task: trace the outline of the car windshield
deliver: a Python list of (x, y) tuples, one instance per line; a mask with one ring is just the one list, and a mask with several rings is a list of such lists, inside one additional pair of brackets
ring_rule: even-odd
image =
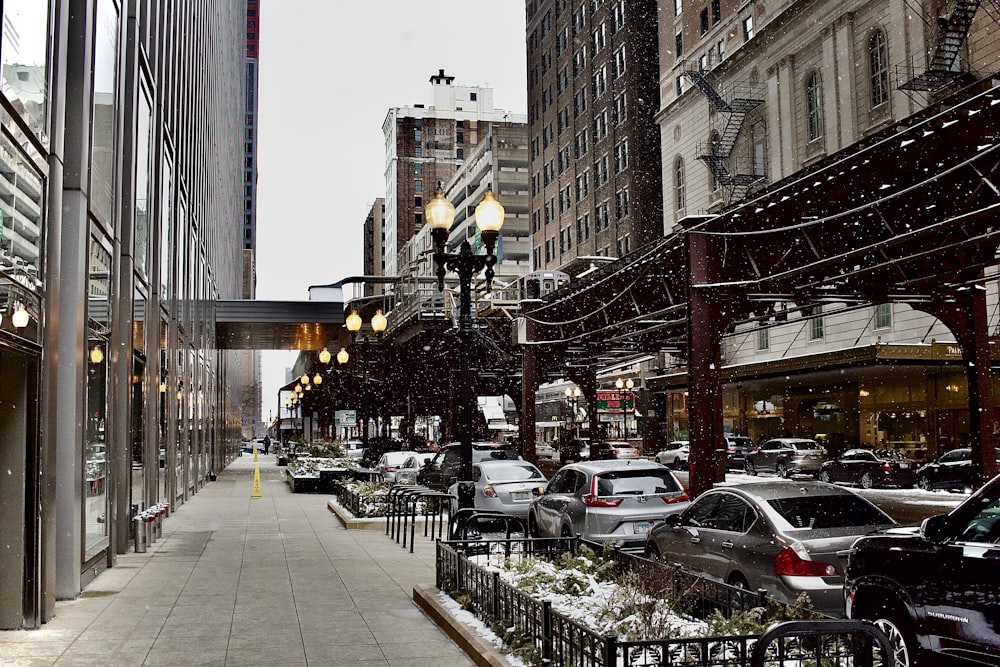
[(516, 460), (520, 458), (519, 453), (516, 449), (508, 447), (498, 447), (494, 448), (486, 447), (474, 447), (472, 452), (473, 456), (473, 462), (477, 462), (487, 460)]
[(890, 517), (869, 502), (856, 495), (837, 495), (777, 498), (769, 500), (768, 504), (784, 518), (793, 529), (819, 529), (877, 525), (894, 523)]
[(486, 466), (482, 470), (486, 478), (490, 480), (516, 481), (537, 479), (538, 480), (544, 480), (544, 477), (538, 469), (531, 465), (524, 463), (518, 464), (513, 462), (509, 464), (493, 465)]
[(601, 473), (598, 477), (597, 491), (599, 496), (630, 495), (645, 495), (675, 493), (680, 492), (681, 489), (673, 476), (669, 471), (652, 470), (634, 470), (616, 471)]

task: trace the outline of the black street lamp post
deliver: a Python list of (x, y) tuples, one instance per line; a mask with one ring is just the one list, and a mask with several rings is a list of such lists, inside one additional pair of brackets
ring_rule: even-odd
[(622, 410), (623, 423), (622, 424), (622, 436), (623, 441), (627, 441), (627, 436), (626, 401), (634, 386), (634, 381), (629, 377), (626, 381), (620, 378), (616, 380), (615, 385), (618, 391), (620, 405)]
[(571, 389), (567, 387), (564, 392), (571, 411), (570, 437), (578, 437), (578, 405), (579, 399), (582, 393), (579, 387), (575, 387)]
[(475, 208), (475, 219), (487, 251), (486, 255), (474, 254), (468, 240), (463, 240), (458, 253), (447, 253), (446, 246), (455, 213), (454, 207), (447, 199), (439, 186), (434, 197), (425, 208), (425, 220), (430, 224), (432, 237), (435, 244), (434, 260), (437, 267), (438, 289), (443, 292), (446, 272), (451, 271), (458, 273), (460, 290), (459, 312), (460, 402), (459, 409), (461, 429), (460, 438), (460, 463), (458, 493), (459, 508), (470, 508), (474, 506), (474, 486), (472, 480), (472, 448), (473, 412), (475, 408), (469, 364), (472, 327), (471, 302), (471, 283), (474, 276), (485, 269), (486, 289), (490, 291), (497, 257), (494, 253), (504, 215), (504, 209), (496, 200), (491, 190), (486, 190), (483, 201)]

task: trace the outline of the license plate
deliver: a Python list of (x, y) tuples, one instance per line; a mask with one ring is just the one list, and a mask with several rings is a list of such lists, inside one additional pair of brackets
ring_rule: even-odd
[(515, 491), (511, 493), (511, 497), (513, 501), (528, 501), (530, 498), (530, 493), (527, 491)]
[(902, 462), (898, 464), (899, 469), (908, 469), (909, 467), (909, 463), (902, 463)]
[(633, 527), (634, 534), (644, 534), (648, 533), (652, 526), (652, 522), (644, 521), (640, 522), (634, 522)]

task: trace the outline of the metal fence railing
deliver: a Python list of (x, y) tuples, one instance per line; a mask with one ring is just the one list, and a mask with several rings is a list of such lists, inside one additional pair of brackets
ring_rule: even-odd
[[(469, 546), (476, 553), (550, 557), (577, 550), (582, 544), (578, 538), (530, 538), (510, 540), (438, 541), (436, 553), (436, 586), (452, 595), (489, 627), (500, 628), (505, 640), (532, 654), (530, 661), (565, 667), (769, 667), (808, 666), (867, 667), (891, 664), (891, 649), (885, 636), (871, 623), (839, 619), (795, 620), (775, 623), (764, 634), (652, 639), (643, 641), (626, 641), (614, 636), (605, 636), (552, 609), (551, 601), (535, 599), (501, 579), (499, 572), (479, 566), (465, 552)], [(675, 592), (690, 604), (682, 612), (700, 619), (717, 610), (725, 616), (763, 604), (776, 604), (763, 593), (746, 591), (700, 578), (677, 567), (621, 553), (615, 555), (621, 568), (640, 568), (640, 574), (652, 574), (652, 568), (662, 569), (657, 575), (675, 582)]]

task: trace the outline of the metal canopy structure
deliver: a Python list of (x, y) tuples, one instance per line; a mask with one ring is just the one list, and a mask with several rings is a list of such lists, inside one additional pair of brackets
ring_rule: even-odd
[[(668, 350), (687, 358), (691, 399), (692, 490), (696, 493), (712, 486), (714, 450), (722, 446), (721, 337), (739, 323), (808, 315), (817, 304), (834, 303), (858, 306), (889, 301), (906, 303), (939, 317), (956, 335), (968, 363), (973, 420), (992, 408), (983, 282), (997, 277), (986, 270), (995, 264), (1000, 231), (995, 215), (1000, 209), (1000, 89), (994, 80), (985, 80), (768, 188), (751, 200), (719, 216), (688, 220), (685, 230), (599, 270), (526, 311), (524, 407), (533, 404), (534, 388), (541, 379), (557, 371), (572, 378), (579, 369)], [(995, 471), (993, 430), (976, 423), (971, 427), (985, 475)], [(593, 387), (582, 386), (589, 401), (593, 401)]]

